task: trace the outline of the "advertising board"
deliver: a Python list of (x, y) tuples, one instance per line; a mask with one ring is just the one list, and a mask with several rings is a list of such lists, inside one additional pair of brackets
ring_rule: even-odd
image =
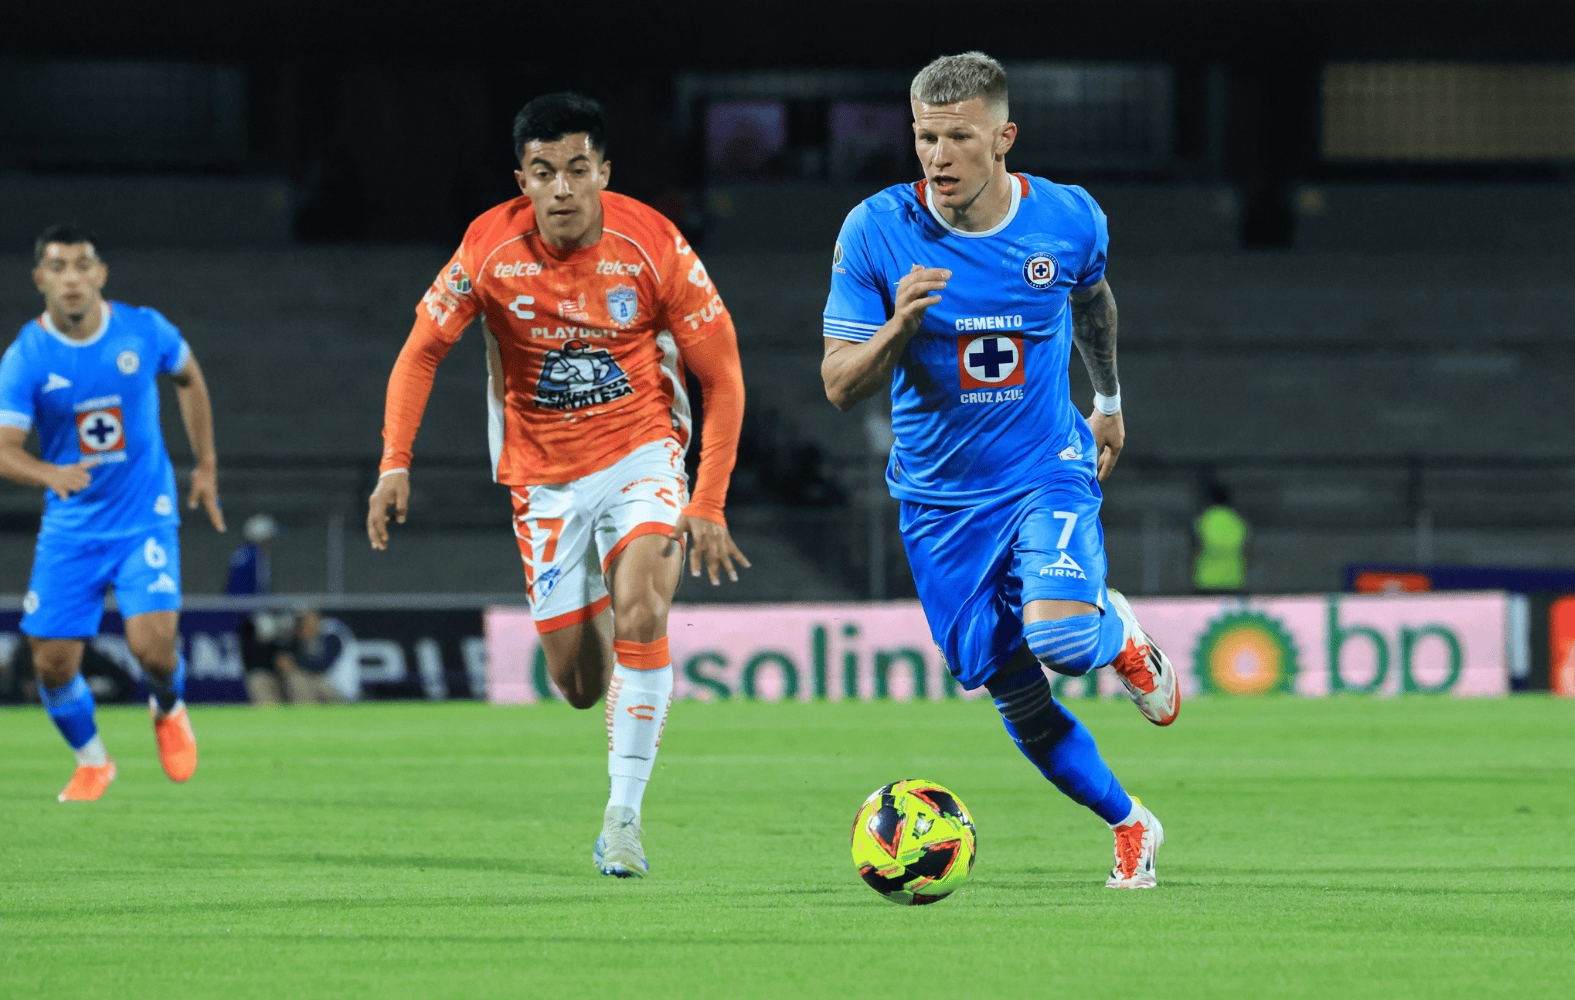
[[(351, 699), (448, 698), (482, 698), (486, 675), (481, 608), (340, 608), (321, 606), (322, 631), (337, 637), (340, 652), (327, 672), (331, 681)], [(246, 701), (241, 625), (255, 614), (250, 610), (207, 607), (182, 611), (178, 643), (188, 665), (187, 700), (194, 702)], [(89, 640), (82, 671), (100, 702), (128, 702), (146, 698), (140, 666), (128, 650), (120, 615), (110, 612), (105, 615), (98, 635)], [(0, 610), (0, 700), (38, 700), (31, 684), (31, 662), (19, 628), (20, 610)], [(271, 612), (277, 616), (294, 614), (287, 610)]]
[[(1153, 598), (1132, 600), (1139, 618), (1176, 665), (1185, 698), (1210, 693), (1246, 695), (1282, 692), (1314, 697), (1340, 693), (1500, 695), (1509, 691), (1507, 665), (1524, 632), (1510, 628), (1510, 597), (1501, 593), (1326, 595), (1261, 598)], [(673, 607), (669, 630), (677, 698), (778, 700), (979, 697), (984, 691), (963, 691), (950, 677), (917, 602)], [(485, 615), (489, 700), (500, 703), (530, 703), (557, 698), (527, 609), (495, 605)], [(1107, 670), (1083, 679), (1051, 675), (1058, 698), (1095, 697), (1120, 693), (1119, 681)]]
[(1567, 595), (1552, 602), (1549, 618), (1550, 660), (1550, 687), (1554, 694), (1566, 697), (1575, 697), (1575, 595)]

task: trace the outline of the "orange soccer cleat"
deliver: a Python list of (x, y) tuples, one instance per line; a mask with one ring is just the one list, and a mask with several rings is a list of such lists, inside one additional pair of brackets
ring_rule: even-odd
[(101, 766), (78, 765), (69, 783), (57, 796), (58, 802), (79, 801), (94, 801), (100, 798), (110, 782), (116, 778), (116, 765), (112, 759)]
[(197, 745), (184, 703), (178, 703), (172, 712), (161, 715), (155, 702), (150, 699), (150, 712), (153, 718), (161, 765), (170, 779), (178, 783), (187, 781), (195, 771), (198, 760)]

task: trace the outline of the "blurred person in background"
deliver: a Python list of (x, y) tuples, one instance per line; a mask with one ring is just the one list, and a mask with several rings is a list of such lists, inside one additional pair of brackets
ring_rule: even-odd
[(1226, 487), (1216, 482), (1209, 485), (1209, 505), (1195, 520), (1193, 526), (1196, 538), (1193, 582), (1195, 594), (1239, 594), (1246, 590), (1250, 531), (1246, 521), (1230, 504), (1230, 494)]
[[(250, 702), (259, 706), (275, 705), (282, 701), (285, 693), (284, 678), (279, 662), (280, 652), (293, 636), (296, 620), (290, 611), (259, 607), (242, 615), (237, 631), (244, 671), (244, 681)], [(264, 512), (248, 517), (243, 526), (244, 543), (235, 549), (230, 559), (225, 593), (234, 596), (264, 596), (271, 593), (271, 542), (282, 533), (276, 520)]]
[[(390, 506), (399, 524), (407, 518), (413, 444), (438, 365), (473, 320), (482, 320), (489, 361), (488, 404), (493, 479), (509, 487), (529, 601), (553, 680), (575, 708), (588, 709), (606, 695), (609, 795), (592, 861), (603, 874), (624, 878), (648, 874), (639, 819), (674, 686), (666, 621), (688, 546), (691, 575), (708, 574), (714, 587), (748, 563), (728, 532), (723, 510), (743, 416), (744, 386), (732, 319), (703, 264), (672, 222), (647, 205), (607, 190), (611, 173), (601, 105), (579, 94), (559, 93), (536, 98), (519, 111), (513, 128), (519, 196), (480, 215), (422, 299), (414, 326), (388, 380), (380, 479), (369, 501), (368, 536), (374, 550), (388, 546)], [(703, 390), (704, 442), (691, 498), (684, 461), (692, 426), (683, 370), (693, 372)]]
[(227, 595), (265, 595), (271, 593), (271, 542), (283, 533), (276, 520), (264, 512), (250, 516), (243, 526), (244, 543), (235, 549), (231, 556), (225, 591)]
[[(77, 767), (59, 801), (96, 801), (117, 773), (97, 730), (94, 695), (80, 672), (86, 639), (98, 633), (107, 587), (115, 589), (129, 649), (143, 668), (161, 765), (171, 780), (184, 783), (197, 768), (197, 746), (183, 699), (187, 667), (175, 643), (181, 602), (178, 497), (175, 474), (161, 434), (158, 376), (171, 375), (185, 428), (196, 461), (186, 506), (203, 507), (217, 532), (226, 530), (219, 502), (210, 399), (201, 369), (181, 333), (155, 310), (103, 299), (108, 272), (95, 235), (79, 226), (50, 226), (36, 239), (33, 279), (44, 300), (44, 312), (24, 326), (0, 361), (0, 476), (45, 490), (45, 507), (21, 623), (31, 648), (44, 706), (77, 758)], [(32, 430), (37, 429), (41, 459), (24, 449)]]
[(295, 613), (287, 609), (259, 608), (243, 616), (237, 630), (244, 673), (244, 682), (251, 705), (262, 707), (276, 705), (284, 701), (287, 690), (281, 655), (290, 648), (295, 639), (297, 620)]
[(277, 653), (277, 667), (290, 702), (294, 704), (344, 703), (349, 700), (332, 682), (328, 675), (345, 649), (344, 639), (333, 630), (326, 628), (320, 612), (311, 608), (299, 608), (296, 613), (294, 633), (290, 642), (280, 647)]

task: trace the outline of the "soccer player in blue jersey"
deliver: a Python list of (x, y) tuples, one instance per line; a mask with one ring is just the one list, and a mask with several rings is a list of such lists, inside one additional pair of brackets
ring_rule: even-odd
[[(174, 643), (181, 600), (176, 481), (161, 433), (157, 376), (171, 375), (196, 462), (187, 506), (203, 505), (216, 530), (222, 531), (209, 396), (201, 370), (179, 331), (155, 310), (102, 299), (107, 270), (91, 233), (76, 226), (56, 225), (36, 240), (34, 277), (46, 310), (24, 326), (0, 360), (0, 476), (45, 490), (45, 506), (21, 626), (29, 641), (44, 706), (77, 757), (78, 766), (59, 801), (97, 800), (116, 773), (97, 730), (93, 695), (79, 670), (85, 640), (98, 632), (106, 587), (113, 587), (124, 619), (127, 644), (143, 669), (161, 764), (172, 781), (186, 782), (197, 765), (197, 747), (184, 704), (185, 664)], [(36, 429), (41, 459), (24, 450), (27, 436)]]
[[(996, 60), (974, 52), (937, 59), (915, 77), (910, 94), (923, 181), (888, 188), (849, 213), (834, 249), (822, 371), (828, 398), (842, 410), (889, 385), (895, 442), (887, 469), (888, 487), (901, 502), (900, 528), (922, 604), (950, 670), (965, 688), (987, 687), (1021, 751), (1065, 794), (1093, 811), (1114, 830), (1116, 863), (1106, 886), (1148, 889), (1156, 884), (1154, 860), (1164, 832), (1152, 813), (1127, 793), (1101, 758), (1088, 730), (1055, 700), (1041, 666), (1075, 677), (1109, 664), (1142, 712), (1159, 726), (1173, 722), (1180, 707), (1174, 671), (1118, 592), (1106, 589), (1099, 481), (1111, 472), (1125, 440), (1115, 357), (1116, 307), (1104, 274), (1108, 238), (1104, 214), (1084, 190), (1005, 169), (1018, 128), (1009, 120), (1005, 74)], [(1087, 421), (1069, 399), (1068, 360), (1075, 342), (1098, 393)]]

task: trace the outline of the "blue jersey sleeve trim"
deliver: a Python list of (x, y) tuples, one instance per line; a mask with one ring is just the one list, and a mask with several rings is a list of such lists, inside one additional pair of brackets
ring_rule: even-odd
[(191, 356), (191, 350), (188, 343), (182, 337), (175, 361), (167, 370), (167, 374), (178, 374), (186, 367), (187, 363)]
[(857, 321), (846, 320), (823, 317), (823, 332), (825, 337), (863, 342), (869, 340), (879, 329), (879, 324), (873, 324)]
[(886, 320), (886, 305), (881, 279), (870, 257), (867, 236), (867, 229), (878, 228), (870, 216), (869, 199), (854, 208), (845, 219), (834, 248), (831, 283), (823, 316), (823, 333), (827, 337), (858, 342), (868, 341)]
[(31, 431), (33, 424), (33, 420), (28, 414), (12, 411), (0, 410), (0, 426), (14, 427), (26, 431)]

